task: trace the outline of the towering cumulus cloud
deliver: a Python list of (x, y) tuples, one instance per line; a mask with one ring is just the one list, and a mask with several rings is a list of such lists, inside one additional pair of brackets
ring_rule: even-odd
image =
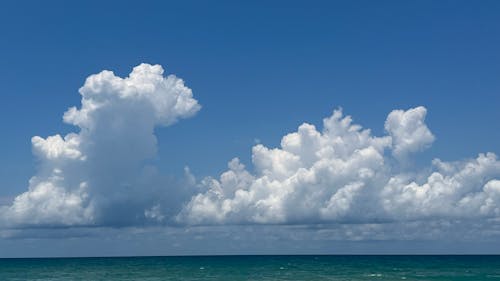
[[(133, 69), (127, 78), (116, 77), (112, 71), (104, 71), (89, 77), (79, 91), (82, 97), (80, 108), (72, 107), (64, 113), (64, 122), (79, 127), (79, 133), (71, 133), (65, 136), (56, 135), (45, 138), (37, 136), (32, 138), (33, 151), (39, 161), (38, 173), (29, 181), (29, 190), (15, 198), (13, 204), (0, 210), (2, 224), (9, 226), (105, 225), (127, 224), (142, 220), (147, 213), (150, 218), (162, 219), (154, 214), (155, 194), (175, 192), (167, 189), (159, 183), (153, 169), (147, 167), (144, 162), (156, 154), (157, 141), (153, 131), (156, 126), (167, 126), (175, 123), (178, 119), (192, 116), (200, 109), (200, 105), (193, 99), (191, 90), (185, 86), (182, 80), (173, 75), (163, 77), (163, 68), (159, 65), (141, 64)], [(153, 206), (151, 210), (145, 210), (145, 206)]]
[(255, 172), (250, 174), (236, 157), (229, 164), (229, 169), (221, 175), (219, 179), (207, 178), (200, 184), (206, 191), (194, 196), (178, 216), (176, 220), (192, 224), (256, 223), (288, 224), (293, 222), (302, 224), (331, 222), (342, 223), (370, 223), (441, 219), (491, 218), (500, 216), (500, 163), (493, 153), (479, 154), (478, 158), (457, 162), (444, 162), (435, 158), (431, 168), (420, 172), (407, 171), (409, 156), (430, 146), (435, 139), (425, 123), (426, 109), (422, 106), (405, 111), (397, 109), (388, 115), (385, 126), (388, 135), (381, 137), (373, 136), (369, 130), (353, 123), (350, 116), (344, 116), (340, 110), (336, 110), (331, 117), (324, 119), (321, 132), (312, 124), (303, 123), (296, 132), (283, 136), (280, 148), (268, 148), (260, 144), (253, 147), (252, 156)]

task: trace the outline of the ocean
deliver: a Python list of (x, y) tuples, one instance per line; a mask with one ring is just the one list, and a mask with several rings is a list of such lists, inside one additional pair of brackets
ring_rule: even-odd
[(90, 280), (94, 281), (135, 280), (147, 281), (174, 280), (336, 280), (469, 280), (477, 281), (484, 280), (500, 280), (500, 256), (354, 256), (309, 256), (204, 256), (182, 257), (123, 257), (101, 258), (39, 258), (17, 259), (0, 259), (0, 281), (29, 280), (63, 281), (70, 280)]

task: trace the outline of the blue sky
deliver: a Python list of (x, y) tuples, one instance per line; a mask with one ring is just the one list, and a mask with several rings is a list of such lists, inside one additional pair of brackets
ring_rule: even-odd
[[(425, 170), (432, 159), (439, 158), (446, 162), (477, 158), (478, 153), (500, 153), (500, 81), (500, 4), (496, 1), (337, 1), (300, 2), (289, 1), (237, 3), (233, 1), (117, 2), (88, 1), (84, 3), (4, 1), (0, 6), (1, 61), (0, 74), (2, 101), (0, 105), (1, 154), (0, 161), (0, 202), (7, 206), (14, 197), (28, 189), (28, 182), (41, 164), (33, 156), (30, 140), (32, 136), (47, 136), (78, 131), (75, 127), (62, 122), (62, 114), (71, 106), (79, 106), (81, 97), (78, 92), (88, 75), (111, 69), (117, 76), (126, 77), (140, 63), (161, 64), (166, 72), (182, 78), (202, 107), (196, 115), (168, 127), (155, 127), (159, 152), (149, 161), (166, 177), (182, 178), (186, 165), (197, 179), (207, 176), (216, 177), (226, 169), (226, 162), (237, 156), (253, 174), (252, 147), (259, 142), (270, 148), (278, 147), (282, 137), (306, 122), (322, 127), (322, 119), (328, 117), (339, 107), (358, 124), (371, 129), (374, 136), (385, 136), (384, 121), (392, 110), (425, 107), (427, 113), (425, 122), (435, 138), (431, 147), (414, 156), (414, 167)], [(54, 254), (42, 246), (26, 255)], [(14, 239), (1, 242), (15, 248), (22, 240)], [(67, 242), (48, 239), (54, 244)]]

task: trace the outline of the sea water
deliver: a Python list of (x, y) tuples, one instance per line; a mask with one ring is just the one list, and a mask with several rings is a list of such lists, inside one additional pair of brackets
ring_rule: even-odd
[(22, 259), (0, 259), (0, 281), (23, 280), (45, 280), (50, 281), (77, 280), (139, 280), (143, 281), (164, 280), (451, 280), (455, 281), (464, 280), (500, 280), (500, 256), (199, 256), (195, 257), (135, 257), (91, 258), (44, 258)]

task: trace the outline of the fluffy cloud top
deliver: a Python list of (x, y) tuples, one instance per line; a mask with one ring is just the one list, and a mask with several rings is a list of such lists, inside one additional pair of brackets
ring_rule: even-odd
[(280, 148), (268, 148), (260, 144), (253, 147), (252, 156), (255, 172), (251, 173), (235, 158), (229, 164), (229, 169), (221, 175), (219, 179), (207, 178), (200, 183), (205, 191), (195, 195), (178, 216), (176, 220), (192, 224), (257, 223), (263, 224), (312, 223), (332, 222), (343, 223), (373, 223), (395, 221), (409, 221), (425, 219), (449, 219), (488, 218), (500, 216), (500, 163), (493, 153), (480, 154), (477, 158), (458, 162), (445, 162), (435, 159), (431, 168), (420, 172), (401, 172), (402, 161), (408, 161), (409, 155), (427, 148), (435, 139), (425, 123), (426, 110), (423, 106), (407, 110), (394, 110), (388, 115), (385, 125), (388, 136), (377, 137), (353, 122), (350, 116), (344, 116), (340, 110), (336, 110), (331, 117), (324, 119), (321, 132), (311, 124), (303, 123), (296, 132), (283, 136)]
[(392, 151), (395, 157), (400, 158), (405, 158), (411, 153), (417, 152), (423, 150), (431, 145), (435, 138), (424, 122), (427, 111), (424, 107), (420, 106), (406, 111), (400, 110), (394, 110), (389, 114), (385, 123), (385, 130), (391, 135), (393, 143), (393, 149)]
[(104, 71), (88, 77), (84, 85), (79, 91), (82, 97), (80, 108), (73, 107), (68, 109), (64, 115), (64, 122), (77, 126), (80, 132), (64, 136), (56, 135), (45, 138), (37, 136), (32, 138), (33, 151), (39, 161), (39, 169), (36, 175), (31, 178), (28, 191), (16, 197), (12, 205), (1, 209), (0, 218), (4, 225), (16, 226), (31, 225), (87, 225), (112, 224), (135, 220), (145, 212), (143, 207), (153, 203), (154, 192), (168, 193), (168, 190), (154, 182), (157, 178), (149, 172), (143, 161), (155, 156), (157, 141), (153, 131), (156, 126), (168, 126), (180, 119), (193, 116), (201, 107), (193, 97), (191, 89), (185, 86), (183, 81), (173, 75), (163, 77), (163, 68), (159, 65), (142, 64), (135, 67), (127, 78), (116, 77), (112, 71)]

